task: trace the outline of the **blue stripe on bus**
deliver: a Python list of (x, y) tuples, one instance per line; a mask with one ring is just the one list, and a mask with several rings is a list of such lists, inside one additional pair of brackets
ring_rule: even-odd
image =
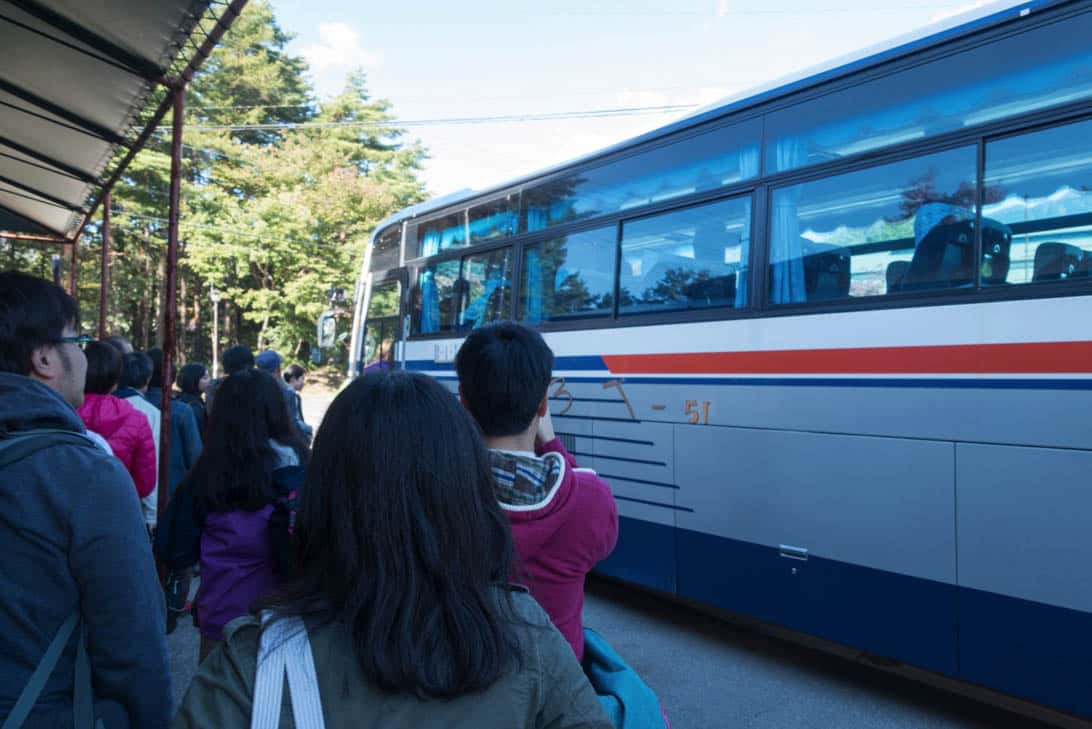
[[(888, 378), (880, 377), (827, 378), (706, 377), (656, 377), (624, 376), (625, 385), (705, 385), (761, 387), (890, 388), (923, 389), (984, 389), (1080, 391), (1092, 390), (1092, 378), (1054, 379), (948, 378)], [(600, 384), (610, 379), (599, 377), (565, 377), (567, 383), (587, 383)], [(422, 370), (443, 381), (457, 381), (457, 377), (448, 369), (445, 374), (435, 374), (431, 371)]]
[[(574, 355), (572, 356), (556, 356), (554, 364), (556, 370), (591, 371), (610, 371), (600, 355)], [(454, 372), (453, 365), (449, 362), (437, 362), (433, 360), (423, 359), (421, 360), (406, 360), (406, 369), (429, 372), (441, 371), (446, 372)]]
[(596, 567), (597, 572), (667, 592), (768, 623), (817, 636), (876, 655), (991, 688), (1084, 717), (1092, 717), (1092, 613), (957, 586), (813, 556), (805, 561), (781, 557), (779, 549), (621, 516), (619, 542), (613, 553)]

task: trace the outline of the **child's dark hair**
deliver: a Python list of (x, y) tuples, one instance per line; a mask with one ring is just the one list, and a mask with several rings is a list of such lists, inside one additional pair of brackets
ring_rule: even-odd
[(208, 372), (207, 368), (201, 363), (188, 363), (178, 370), (177, 382), (180, 390), (185, 393), (193, 395), (200, 395), (199, 382)]
[(121, 353), (114, 347), (103, 342), (94, 341), (87, 344), (84, 351), (87, 361), (86, 381), (84, 389), (85, 393), (110, 394), (119, 383), (123, 372), (123, 359)]
[(305, 371), (301, 365), (297, 364), (293, 364), (284, 370), (282, 374), (286, 383), (290, 382), (304, 375)]
[(525, 431), (534, 419), (539, 405), (546, 394), (552, 374), (554, 355), (538, 332), (516, 323), (506, 321), (489, 324), (473, 331), (464, 342), (456, 356), (455, 364), (464, 401), (484, 434), (491, 437), (516, 435)]

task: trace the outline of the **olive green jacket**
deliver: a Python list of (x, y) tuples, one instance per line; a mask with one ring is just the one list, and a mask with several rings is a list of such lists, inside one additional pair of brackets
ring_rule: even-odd
[[(425, 701), (408, 694), (387, 694), (366, 681), (343, 628), (334, 624), (309, 631), (327, 729), (430, 729), (434, 728), (501, 729), (613, 729), (569, 645), (552, 624), (543, 609), (525, 592), (512, 593), (516, 614), (526, 622), (517, 628), (523, 658), (521, 669), (509, 671), (486, 691), (446, 701)], [(172, 724), (172, 729), (246, 729), (250, 723), (259, 637), (258, 622), (252, 617), (235, 620), (225, 628), (225, 643), (204, 660)], [(282, 701), (280, 729), (295, 729), (287, 690)]]

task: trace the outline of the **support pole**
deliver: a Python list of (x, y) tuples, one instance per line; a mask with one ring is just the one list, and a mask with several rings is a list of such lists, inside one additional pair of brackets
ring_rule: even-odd
[(98, 339), (102, 340), (106, 338), (106, 322), (108, 298), (108, 294), (110, 283), (109, 256), (111, 241), (110, 212), (110, 192), (105, 192), (103, 199), (102, 228), (102, 240), (99, 299)]
[(179, 245), (178, 238), (184, 102), (185, 87), (181, 84), (172, 89), (173, 105), (168, 225), (168, 242), (166, 268), (166, 292), (161, 331), (163, 339), (162, 348), (163, 353), (160, 409), (161, 415), (160, 457), (157, 502), (157, 515), (165, 514), (169, 498), (169, 465), (171, 393), (174, 379), (173, 362), (175, 339), (175, 322), (177, 314), (177, 266)]
[(73, 298), (78, 300), (77, 284), (78, 272), (78, 238), (74, 238), (71, 242), (69, 278), (69, 293)]

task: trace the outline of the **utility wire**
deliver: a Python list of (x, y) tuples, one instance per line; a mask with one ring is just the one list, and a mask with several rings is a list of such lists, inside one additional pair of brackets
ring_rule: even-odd
[[(616, 117), (668, 113), (696, 108), (699, 104), (676, 104), (644, 107), (630, 107), (514, 115), (501, 115), (410, 120), (345, 121), (330, 122), (268, 123), (226, 125), (185, 125), (185, 131), (280, 131), (314, 129), (371, 127), (390, 128), (531, 122), (588, 118)], [(170, 125), (161, 125), (160, 129), (165, 129)]]

